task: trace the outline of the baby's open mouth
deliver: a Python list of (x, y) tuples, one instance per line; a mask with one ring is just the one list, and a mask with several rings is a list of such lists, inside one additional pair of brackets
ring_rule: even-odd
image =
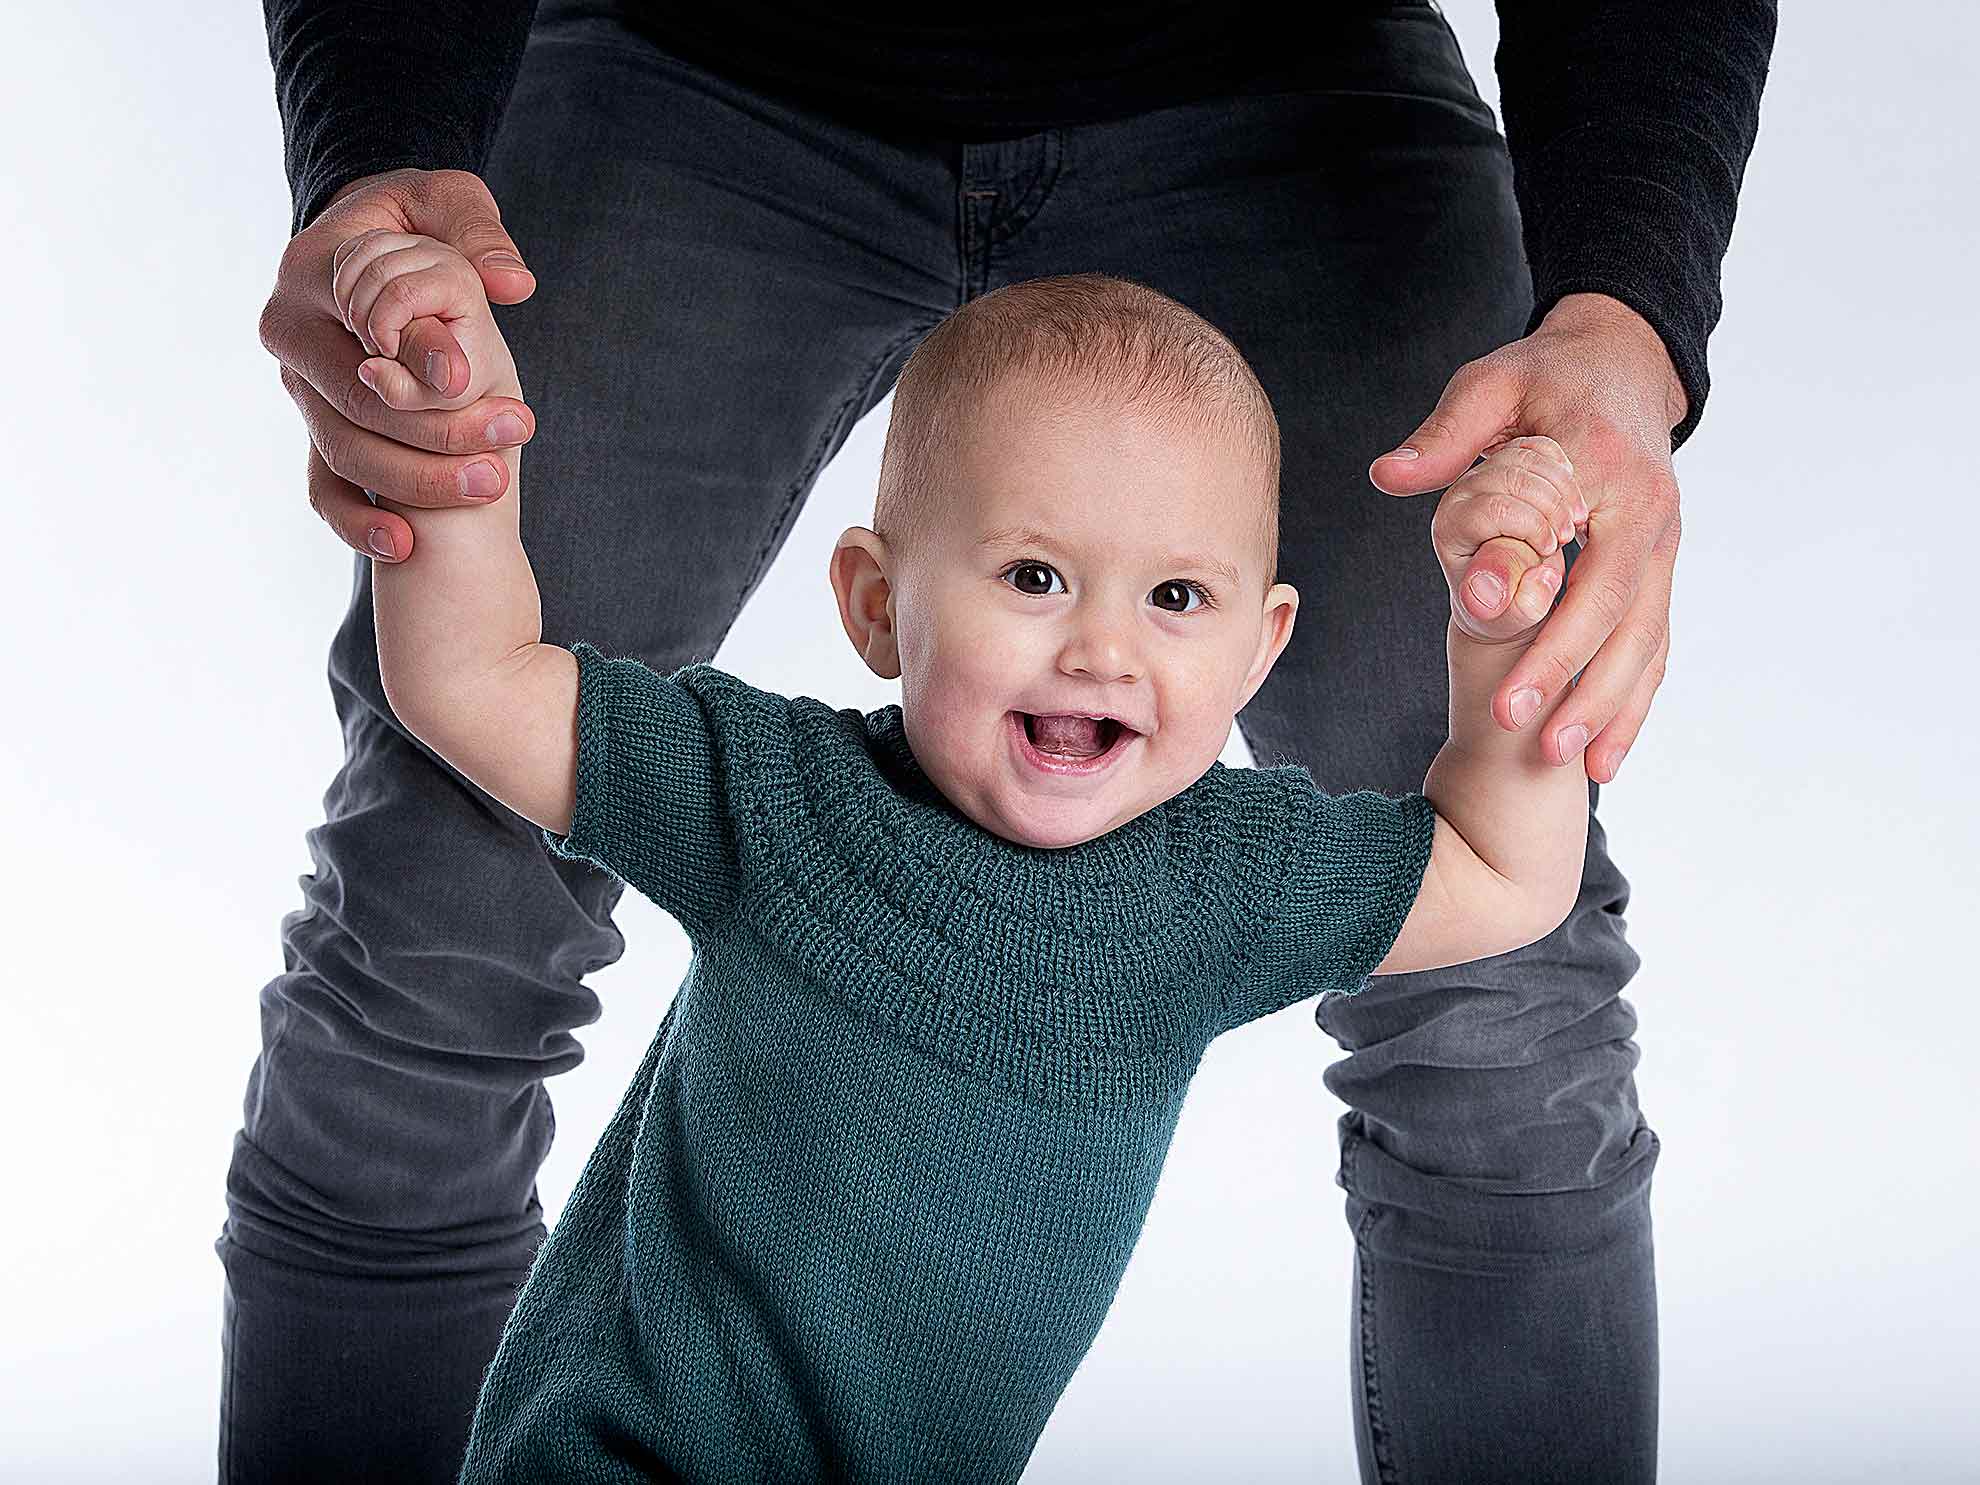
[(1122, 724), (1110, 718), (1095, 718), (1065, 714), (1039, 715), (1020, 712), (1028, 740), (1042, 753), (1067, 758), (1094, 758), (1106, 753), (1125, 729)]

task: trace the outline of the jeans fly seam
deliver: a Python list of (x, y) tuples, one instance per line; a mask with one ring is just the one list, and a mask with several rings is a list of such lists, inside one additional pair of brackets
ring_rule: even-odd
[(990, 221), (986, 247), (1000, 245), (1018, 235), (1040, 214), (1056, 186), (1062, 170), (1065, 130), (1053, 129), (1045, 132), (1043, 142), (1044, 164), (1023, 195), (1003, 217)]

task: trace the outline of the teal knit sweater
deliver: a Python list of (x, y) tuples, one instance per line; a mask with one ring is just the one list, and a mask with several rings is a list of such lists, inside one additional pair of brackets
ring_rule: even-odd
[(986, 832), (947, 802), (914, 760), (895, 704), (868, 713), (765, 692), (705, 663), (666, 675), (580, 642), (576, 805), (569, 835), (543, 834), (553, 850), (612, 871), (680, 921), (695, 951), (686, 978), (526, 1281), (484, 1380), (461, 1481), (1015, 1481), (1106, 1313), (1143, 1224), (1192, 1073), (1215, 1035), (1325, 991), (1356, 993), (1397, 936), (1429, 859), (1434, 813), (1422, 794), (1322, 793), (1304, 767), (1210, 770), (1177, 796), (1100, 838), (1058, 850), (1024, 846)]

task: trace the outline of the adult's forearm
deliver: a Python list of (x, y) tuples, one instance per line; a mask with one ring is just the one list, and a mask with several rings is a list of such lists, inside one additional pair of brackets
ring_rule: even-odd
[(1586, 774), (1578, 761), (1556, 767), (1541, 757), (1536, 738), (1572, 688), (1562, 691), (1517, 733), (1501, 728), (1490, 713), (1491, 696), (1529, 643), (1490, 646), (1465, 635), (1453, 621), (1446, 627), (1450, 685), (1450, 735), (1426, 774), (1423, 793), (1483, 861), (1516, 887), (1549, 932), (1571, 908), (1579, 889), (1585, 853), (1588, 805)]
[(482, 171), (518, 72), (538, 0), (264, 0), (264, 12), (293, 203), (292, 233), (301, 232), (341, 186), (358, 177), (400, 167)]
[(1709, 390), (1707, 341), (1721, 314), (1720, 269), (1731, 237), (1745, 167), (1757, 134), (1759, 107), (1777, 28), (1775, 0), (1499, 0), (1501, 110), (1535, 291), (1529, 334), (1564, 294), (1605, 293), (1637, 310), (1662, 338), (1686, 392), (1687, 411), (1672, 433), (1674, 449), (1697, 427)]
[(374, 618), (384, 690), (396, 714), (419, 735), (423, 718), (444, 719), (462, 700), (482, 693), (485, 678), (542, 637), (540, 592), (520, 539), (520, 449), (498, 451), (509, 464), (509, 488), (489, 505), (427, 508), (379, 500), (414, 526), (414, 550), (404, 562), (373, 562)]

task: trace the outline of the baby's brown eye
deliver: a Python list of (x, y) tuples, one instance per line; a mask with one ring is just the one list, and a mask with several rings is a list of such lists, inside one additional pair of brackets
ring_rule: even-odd
[[(1020, 591), (1035, 596), (1048, 596), (1051, 592), (1051, 582), (1057, 575), (1054, 569), (1045, 564), (1034, 562), (1026, 562), (1009, 569), (1004, 575), (1006, 579), (1024, 579), (1012, 584)], [(1042, 589), (1026, 586), (1027, 582), (1036, 580), (1033, 575), (1044, 574), (1044, 585)]]
[[(1171, 580), (1157, 586), (1152, 592), (1158, 606), (1169, 607), (1169, 612), (1186, 613), (1196, 611), (1187, 604), (1192, 596), (1199, 600), (1197, 607), (1207, 606), (1207, 594), (1195, 583), (1178, 580)], [(1171, 607), (1164, 600), (1179, 596), (1184, 606), (1179, 608)]]

